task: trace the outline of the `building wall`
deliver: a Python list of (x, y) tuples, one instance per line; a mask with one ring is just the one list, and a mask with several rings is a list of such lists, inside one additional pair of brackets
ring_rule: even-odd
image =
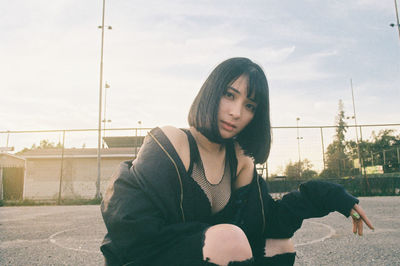
[[(59, 189), (61, 169), (61, 159), (34, 159), (28, 158), (26, 165), (25, 187), (24, 196), (25, 199), (58, 199)], [(62, 198), (84, 198), (89, 199), (94, 198), (96, 192), (97, 170), (97, 158), (65, 158), (63, 164), (63, 171), (61, 191), (62, 191)], [(101, 167), (101, 185), (100, 190), (103, 195), (110, 178), (118, 166), (120, 162), (131, 159), (126, 157), (120, 158), (102, 158)]]
[(0, 152), (0, 167), (6, 168), (9, 167), (24, 167), (25, 162), (23, 158), (19, 158), (12, 155), (5, 154), (1, 154)]

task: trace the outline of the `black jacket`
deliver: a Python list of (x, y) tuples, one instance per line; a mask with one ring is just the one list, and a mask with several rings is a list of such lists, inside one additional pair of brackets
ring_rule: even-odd
[(299, 191), (294, 191), (286, 195), (280, 200), (274, 201), (268, 193), (266, 182), (254, 170), (254, 177), (250, 184), (233, 191), (228, 208), (216, 219), (211, 214), (207, 198), (195, 181), (188, 175), (184, 166), (173, 146), (160, 128), (154, 128), (147, 136), (137, 159), (133, 161), (126, 161), (121, 164), (105, 194), (101, 207), (102, 214), (108, 231), (102, 244), (101, 249), (108, 263), (118, 265), (126, 264), (133, 265), (141, 265), (147, 262), (161, 250), (166, 249), (169, 245), (190, 234), (201, 231), (214, 224), (221, 223), (230, 223), (238, 225), (246, 234), (253, 249), (258, 243), (265, 242), (265, 238), (290, 238), (301, 225), (304, 219), (324, 216), (333, 211), (338, 211), (348, 217), (352, 206), (359, 201), (346, 192), (340, 185), (319, 181), (310, 181), (300, 185)]

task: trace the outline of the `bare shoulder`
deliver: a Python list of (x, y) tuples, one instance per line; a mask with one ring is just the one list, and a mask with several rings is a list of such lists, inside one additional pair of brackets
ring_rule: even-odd
[(253, 179), (254, 163), (252, 158), (246, 155), (245, 155), (243, 150), (238, 143), (235, 143), (235, 151), (238, 163), (237, 172), (237, 179), (235, 184), (235, 188), (238, 188), (246, 185), (251, 183), (252, 179)]
[(188, 170), (190, 162), (190, 154), (189, 145), (188, 141), (187, 136), (182, 130), (172, 126), (162, 126), (161, 129), (170, 141), (177, 152), (185, 167), (187, 171)]

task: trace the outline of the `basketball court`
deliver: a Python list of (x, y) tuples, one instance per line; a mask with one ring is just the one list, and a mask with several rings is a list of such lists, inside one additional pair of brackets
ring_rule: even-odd
[[(0, 265), (103, 265), (103, 258), (98, 248), (106, 231), (101, 216), (99, 205), (92, 206), (46, 206), (24, 207), (0, 207)], [(360, 237), (351, 233), (352, 225), (350, 220), (337, 213), (332, 214), (327, 217), (305, 221), (301, 230), (297, 232), (294, 238), (298, 256), (295, 265), (400, 265), (400, 197), (369, 197), (360, 199), (362, 205), (376, 228), (374, 232), (366, 228), (364, 236)]]

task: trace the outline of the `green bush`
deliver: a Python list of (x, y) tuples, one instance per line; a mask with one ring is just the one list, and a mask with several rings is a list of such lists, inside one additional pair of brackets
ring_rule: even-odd
[[(26, 199), (22, 200), (0, 200), (0, 206), (34, 206), (53, 205), (58, 205), (58, 201), (54, 199), (52, 200), (39, 200)], [(85, 199), (80, 198), (76, 199), (62, 199), (60, 203), (60, 205), (98, 205), (101, 203), (101, 199)]]

